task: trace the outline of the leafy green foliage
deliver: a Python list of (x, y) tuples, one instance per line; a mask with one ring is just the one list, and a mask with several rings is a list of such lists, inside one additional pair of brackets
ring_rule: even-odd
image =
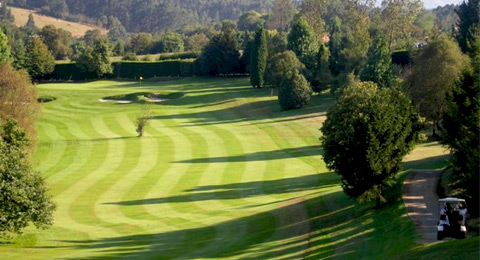
[(304, 18), (300, 18), (295, 22), (293, 23), (292, 28), (288, 36), (288, 48), (294, 52), (302, 63), (304, 63), (308, 69), (313, 69), (315, 65), (315, 60), (317, 52), (319, 48), (318, 40), (313, 30), (308, 24)]
[(251, 54), (250, 71), (250, 75), (251, 85), (254, 87), (260, 87), (264, 85), (265, 69), (266, 71), (267, 59), (268, 55), (267, 42), (265, 31), (263, 27), (256, 28), (257, 29), (253, 43)]
[(19, 233), (31, 223), (35, 224), (37, 228), (46, 228), (52, 225), (55, 207), (47, 193), (47, 188), (44, 181), (38, 172), (33, 171), (27, 160), (27, 154), (25, 150), (29, 143), (26, 133), (21, 129), (16, 121), (9, 119), (4, 123), (0, 124), (0, 202), (0, 235), (5, 235), (12, 233)]
[[(168, 60), (166, 61), (150, 62), (136, 61), (112, 62), (113, 71), (112, 74), (103, 75), (102, 77), (113, 79), (136, 79), (140, 77), (146, 78), (161, 77), (194, 76), (194, 60)], [(60, 80), (76, 80), (97, 79), (100, 77), (94, 72), (92, 72), (79, 70), (75, 63), (62, 63), (56, 65), (51, 79)]]
[(217, 75), (225, 75), (237, 73), (240, 69), (240, 54), (235, 34), (232, 30), (227, 30), (212, 38), (209, 43), (203, 49), (201, 57), (197, 60), (200, 67), (200, 71), (202, 75), (216, 76)]
[(286, 51), (276, 55), (271, 59), (267, 65), (266, 79), (266, 83), (275, 87), (279, 87), (283, 78), (285, 74), (292, 70), (297, 70), (302, 72), (306, 70), (305, 66), (296, 56), (294, 52), (290, 51)]
[(400, 169), (403, 157), (413, 149), (414, 145), (419, 139), (419, 132), (422, 127), (421, 121), (411, 101), (399, 89), (383, 88), (378, 89), (375, 83), (365, 82), (347, 87), (338, 101), (327, 113), (327, 119), (321, 129), (323, 135), (321, 139), (324, 150), (324, 160), (329, 168), (342, 176), (342, 186), (346, 194), (361, 201), (367, 201), (373, 199), (381, 200), (384, 189)]
[(330, 53), (326, 45), (322, 43), (319, 50), (317, 57), (316, 65), (314, 75), (314, 79), (312, 82), (313, 90), (316, 92), (321, 92), (325, 90), (329, 87), (333, 80), (333, 76), (330, 70)]
[(164, 53), (183, 52), (184, 50), (184, 42), (181, 36), (177, 33), (171, 32), (167, 32), (169, 33), (165, 33), (157, 43), (155, 47), (155, 52), (160, 53)]
[(72, 40), (71, 33), (60, 28), (56, 28), (52, 25), (48, 25), (40, 30), (39, 34), (43, 41), (48, 47), (56, 59), (65, 59), (70, 56), (71, 51), (70, 47)]
[(390, 87), (394, 80), (394, 75), (392, 65), (392, 58), (390, 54), (389, 48), (386, 43), (383, 39), (377, 37), (373, 42), (369, 49), (367, 53), (367, 62), (364, 66), (361, 72), (360, 77), (362, 81), (371, 81), (377, 84), (382, 87)]
[(8, 44), (8, 40), (6, 35), (0, 29), (0, 64), (3, 63), (9, 62), (11, 58), (11, 54), (10, 50), (11, 50), (10, 46)]
[(458, 27), (457, 40), (463, 52), (467, 53), (471, 53), (471, 49), (469, 46), (474, 40), (476, 34), (480, 33), (480, 0), (466, 0), (458, 7), (457, 12), (459, 18)]
[(96, 40), (94, 47), (88, 47), (84, 54), (79, 56), (76, 60), (77, 66), (83, 70), (83, 71), (92, 72), (96, 73), (99, 77), (107, 74), (111, 74), (113, 72), (111, 64), (109, 58), (111, 55), (111, 48), (107, 40), (103, 38)]
[(309, 82), (305, 78), (298, 70), (294, 69), (290, 69), (286, 74), (282, 75), (282, 79), (280, 83), (278, 95), (279, 101), (280, 106), (283, 110), (296, 109), (300, 108), (309, 103), (312, 93)]
[(470, 213), (475, 216), (479, 216), (479, 194), (478, 185), (479, 181), (480, 149), (480, 68), (477, 66), (475, 70), (469, 69), (464, 72), (461, 79), (448, 97), (448, 108), (442, 118), (442, 143), (448, 146), (453, 153), (453, 157), (451, 161), (453, 170), (451, 184), (452, 188), (457, 189), (458, 195), (467, 199)]
[(446, 97), (447, 93), (451, 90), (467, 62), (467, 57), (461, 53), (460, 49), (456, 43), (447, 38), (442, 38), (428, 44), (426, 47), (422, 48), (419, 54), (414, 58), (411, 76), (407, 85), (407, 90), (414, 102), (419, 108), (421, 114), (428, 120), (433, 121), (435, 126), (440, 120), (441, 116), (447, 108)]
[(32, 78), (39, 78), (44, 77), (48, 75), (53, 72), (55, 65), (55, 60), (53, 56), (41, 39), (37, 37), (33, 37), (30, 41), (27, 46), (26, 50), (27, 56), (25, 63), (26, 68)]

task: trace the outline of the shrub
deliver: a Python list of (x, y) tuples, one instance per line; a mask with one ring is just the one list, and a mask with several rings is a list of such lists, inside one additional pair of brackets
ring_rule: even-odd
[(302, 74), (297, 70), (291, 70), (282, 76), (283, 78), (280, 82), (279, 92), (278, 96), (280, 105), (283, 110), (296, 109), (300, 108), (309, 103), (312, 92), (308, 82)]

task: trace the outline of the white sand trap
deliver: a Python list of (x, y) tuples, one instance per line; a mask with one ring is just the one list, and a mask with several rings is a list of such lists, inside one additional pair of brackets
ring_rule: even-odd
[(111, 100), (99, 99), (99, 101), (103, 103), (110, 102), (114, 102), (118, 104), (128, 104), (132, 103), (132, 101), (124, 100)]
[(169, 101), (169, 99), (153, 98), (149, 98), (149, 101), (155, 103), (157, 103)]

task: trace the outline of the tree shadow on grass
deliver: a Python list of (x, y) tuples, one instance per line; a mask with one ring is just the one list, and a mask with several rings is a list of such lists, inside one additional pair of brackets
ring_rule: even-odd
[[(135, 259), (186, 259), (240, 257), (243, 253), (252, 253), (257, 256), (251, 259), (268, 259), (273, 256), (280, 257), (287, 255), (300, 255), (304, 257), (309, 253), (308, 248), (309, 241), (312, 230), (312, 223), (315, 219), (328, 214), (328, 221), (334, 221), (337, 213), (330, 213), (323, 209), (318, 216), (305, 215), (305, 219), (299, 219), (294, 217), (300, 209), (309, 211), (306, 206), (319, 204), (321, 200), (327, 200), (339, 195), (339, 191), (317, 198), (302, 202), (291, 201), (293, 202), (273, 210), (244, 217), (204, 227), (185, 229), (157, 234), (144, 234), (94, 240), (60, 241), (71, 244), (68, 248), (82, 250), (91, 249), (98, 256), (87, 257), (81, 259), (100, 259), (128, 257)], [(341, 215), (343, 205), (331, 205)], [(255, 246), (262, 244), (261, 248)]]
[(321, 155), (323, 150), (321, 145), (314, 145), (310, 146), (307, 146), (295, 148), (291, 148), (271, 151), (258, 152), (247, 154), (235, 156), (216, 157), (200, 158), (178, 161), (175, 163), (217, 163), (240, 162), (263, 161), (278, 160), (292, 158), (299, 158), (303, 157)]
[(447, 154), (448, 155), (443, 155), (424, 158), (422, 159), (405, 162), (404, 161), (403, 166), (402, 168), (406, 170), (428, 170), (441, 169), (447, 166), (448, 166), (448, 160), (452, 156)]
[(289, 202), (281, 204), (276, 209), (207, 226), (154, 234), (142, 234), (92, 240), (60, 241), (71, 245), (65, 247), (80, 250), (92, 250), (93, 256), (81, 259), (102, 259), (128, 257), (134, 259), (193, 259), (206, 258), (267, 259), (276, 258), (284, 260), (291, 259), (323, 259), (334, 255), (339, 258), (350, 259), (354, 257), (360, 259), (380, 259), (406, 251), (415, 245), (413, 238), (404, 244), (402, 236), (410, 234), (404, 230), (409, 228), (405, 220), (404, 211), (398, 204), (384, 209), (373, 211), (370, 204), (360, 205), (346, 198), (342, 191), (338, 191), (305, 200), (293, 199)]
[(317, 174), (291, 178), (266, 181), (260, 181), (209, 186), (201, 186), (194, 189), (186, 190), (187, 194), (160, 198), (155, 198), (117, 202), (103, 203), (109, 205), (130, 206), (134, 206), (154, 204), (177, 203), (186, 203), (211, 200), (229, 200), (268, 195), (283, 194), (304, 191), (314, 191), (320, 188), (327, 188), (337, 186), (339, 181), (338, 176), (332, 173), (321, 173)]
[[(175, 119), (191, 119), (186, 123), (181, 126), (200, 126), (235, 123), (242, 122), (249, 122), (262, 123), (261, 120), (268, 120), (268, 123), (277, 122), (284, 122), (317, 117), (320, 115), (325, 115), (327, 111), (333, 104), (333, 97), (327, 94), (314, 96), (310, 105), (300, 109), (285, 111), (281, 110), (276, 100), (264, 100), (246, 103), (235, 106), (208, 111), (191, 112), (181, 113), (170, 115), (162, 115), (152, 117), (156, 120)], [(203, 107), (220, 102), (223, 104), (233, 102), (228, 99), (226, 100), (216, 100), (209, 103), (202, 104)], [(183, 103), (183, 99), (178, 99), (170, 101), (169, 106), (173, 102)]]

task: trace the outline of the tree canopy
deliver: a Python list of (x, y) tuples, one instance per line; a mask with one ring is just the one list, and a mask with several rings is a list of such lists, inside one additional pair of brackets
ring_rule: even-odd
[(29, 140), (26, 134), (20, 127), (16, 121), (12, 119), (8, 119), (0, 124), (0, 202), (0, 236), (4, 236), (13, 233), (22, 233), (22, 230), (32, 223), (38, 228), (46, 228), (52, 225), (55, 206), (47, 193), (47, 188), (45, 182), (39, 173), (33, 170), (27, 160), (26, 148), (29, 144)]
[(421, 114), (428, 120), (432, 121), (435, 127), (440, 121), (441, 116), (445, 111), (447, 107), (446, 98), (447, 94), (451, 91), (456, 82), (467, 63), (468, 58), (463, 54), (456, 43), (448, 38), (442, 37), (441, 39), (431, 42), (426, 46), (420, 50), (420, 52), (414, 59), (412, 70), (407, 86), (407, 90), (414, 102), (419, 108)]
[(397, 173), (401, 167), (403, 157), (409, 153), (419, 139), (419, 132), (422, 127), (422, 123), (414, 107), (408, 97), (399, 90), (394, 88), (378, 88), (376, 84), (371, 82), (366, 82), (358, 84), (354, 84), (346, 88), (336, 104), (327, 112), (327, 118), (321, 129), (323, 135), (321, 139), (324, 151), (324, 159), (329, 169), (342, 176), (342, 187), (346, 194), (361, 201), (367, 201), (373, 199), (382, 200), (382, 194), (388, 183)]
[(27, 55), (25, 65), (28, 72), (31, 77), (35, 79), (40, 78), (49, 74), (54, 70), (55, 63), (55, 59), (52, 54), (42, 40), (38, 37), (33, 37), (27, 45), (26, 50)]
[(252, 47), (251, 54), (250, 71), (251, 85), (255, 87), (262, 87), (264, 84), (265, 71), (266, 69), (268, 53), (267, 45), (267, 41), (265, 31), (263, 27), (258, 27), (255, 36)]

